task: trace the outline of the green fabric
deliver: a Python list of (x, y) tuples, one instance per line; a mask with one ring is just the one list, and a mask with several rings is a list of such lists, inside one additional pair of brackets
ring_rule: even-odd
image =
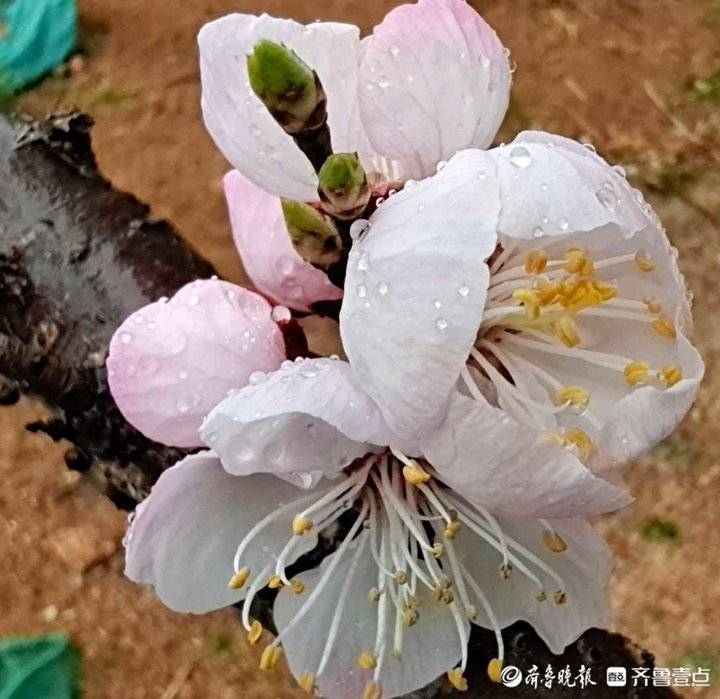
[(51, 634), (44, 636), (11, 638), (0, 641), (0, 699), (73, 699), (79, 696), (79, 655), (66, 636), (61, 634)]
[(11, 94), (38, 79), (64, 60), (73, 49), (76, 41), (77, 23), (76, 0), (0, 0), (0, 94)]

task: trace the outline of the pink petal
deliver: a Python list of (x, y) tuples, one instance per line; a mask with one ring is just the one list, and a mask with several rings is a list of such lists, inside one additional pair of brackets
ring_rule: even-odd
[(317, 176), (310, 162), (290, 137), (275, 120), (249, 86), (247, 72), (246, 57), (261, 38), (285, 44), (299, 55), (302, 60), (316, 71), (327, 95), (328, 120), (333, 148), (337, 153), (354, 150), (354, 130), (348, 117), (355, 103), (359, 46), (359, 30), (353, 25), (334, 23), (316, 23), (306, 26), (288, 19), (240, 14), (232, 14), (204, 25), (199, 35), (203, 114), (207, 128), (219, 148), (231, 163), (256, 184), (279, 196), (305, 201), (317, 201)]
[(409, 173), (417, 180), (434, 172), (437, 163), (448, 159), (461, 149), (487, 147), (497, 132), (508, 106), (511, 75), (508, 57), (496, 34), (464, 0), (420, 0), (417, 4), (400, 6), (391, 11), (364, 44), (359, 79), (360, 114), (373, 150), (388, 158), (415, 161)]
[(196, 281), (181, 288), (169, 302), (158, 301), (135, 312), (121, 326), (112, 338), (107, 363), (110, 389), (121, 411), (128, 421), (149, 438), (167, 444), (186, 447), (202, 445), (198, 431), (202, 419), (230, 390), (245, 387), (253, 371), (270, 371), (278, 367), (286, 356), (282, 334), (271, 317), (271, 305), (260, 296), (244, 288), (219, 280)]
[(238, 171), (234, 170), (226, 174), (224, 181), (225, 191), (235, 243), (243, 261), (246, 272), (260, 291), (280, 304), (306, 312), (317, 301), (342, 299), (342, 290), (331, 283), (326, 274), (303, 260), (294, 249), (285, 224), (279, 198), (266, 192), (241, 175)]

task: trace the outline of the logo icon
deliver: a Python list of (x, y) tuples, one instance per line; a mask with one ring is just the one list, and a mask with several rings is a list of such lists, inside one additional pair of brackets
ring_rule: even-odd
[(501, 673), (501, 681), (504, 686), (509, 687), (516, 687), (522, 682), (522, 671), (516, 666), (509, 665), (504, 667)]
[(608, 667), (606, 674), (606, 682), (608, 687), (625, 687), (627, 684), (627, 671), (625, 667)]

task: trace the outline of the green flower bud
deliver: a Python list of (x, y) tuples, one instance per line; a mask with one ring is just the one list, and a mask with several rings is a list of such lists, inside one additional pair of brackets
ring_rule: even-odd
[(261, 99), (275, 119), (281, 124), (287, 133), (295, 134), (324, 123), (326, 117), (325, 106), (325, 95), (314, 71), (303, 62), (292, 50), (283, 45), (267, 40), (261, 40), (255, 46), (252, 54), (247, 57), (247, 64), (250, 85), (255, 94)]
[(343, 246), (341, 238), (336, 227), (331, 219), (306, 203), (289, 200), (282, 200), (282, 208), (286, 224), (294, 246), (300, 256), (307, 261), (316, 266), (326, 269), (340, 260)]
[(318, 173), (319, 181), (318, 193), (326, 211), (337, 218), (344, 219), (356, 218), (363, 212), (370, 198), (371, 188), (368, 182), (365, 171), (360, 163), (357, 153), (338, 153), (329, 156)]

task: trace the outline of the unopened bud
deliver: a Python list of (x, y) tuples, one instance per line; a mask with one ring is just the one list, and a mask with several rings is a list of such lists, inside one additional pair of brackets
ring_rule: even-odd
[(287, 228), (295, 249), (302, 258), (316, 266), (326, 269), (340, 260), (342, 253), (342, 240), (332, 220), (308, 204), (289, 200), (282, 200), (282, 208)]
[(318, 192), (324, 208), (330, 214), (341, 219), (354, 219), (361, 215), (370, 200), (371, 188), (363, 168), (356, 153), (337, 153), (328, 157), (318, 173), (319, 181)]
[(279, 124), (290, 134), (296, 134), (325, 122), (325, 96), (315, 73), (289, 47), (267, 40), (261, 40), (255, 46), (252, 54), (247, 57), (248, 76), (251, 88), (262, 101)]

